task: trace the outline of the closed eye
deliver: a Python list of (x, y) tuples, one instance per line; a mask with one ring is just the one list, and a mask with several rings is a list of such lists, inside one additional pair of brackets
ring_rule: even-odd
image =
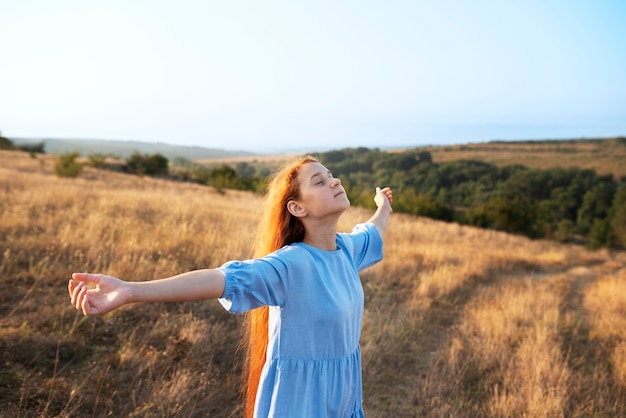
[[(312, 176), (312, 181), (314, 177), (318, 179), (312, 184), (317, 185), (321, 185), (325, 184), (325, 179), (323, 176), (324, 173), (322, 172), (318, 172)], [(326, 174), (328, 179), (332, 180), (334, 178), (331, 172), (327, 170)]]

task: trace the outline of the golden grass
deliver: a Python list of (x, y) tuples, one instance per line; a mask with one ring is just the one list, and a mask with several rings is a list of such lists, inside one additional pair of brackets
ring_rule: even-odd
[[(3, 367), (0, 371), (0, 416), (144, 416), (240, 417), (239, 387), (240, 369), (240, 318), (228, 314), (215, 302), (133, 305), (101, 317), (84, 318), (70, 307), (65, 288), (70, 272), (87, 270), (113, 274), (131, 280), (147, 280), (197, 268), (215, 267), (228, 260), (249, 257), (261, 198), (253, 194), (229, 191), (222, 196), (209, 187), (86, 169), (79, 179), (61, 179), (53, 175), (51, 157), (32, 158), (19, 152), (0, 152), (0, 348), (3, 353)], [(385, 260), (362, 274), (367, 303), (362, 338), (365, 408), (368, 417), (488, 417), (626, 416), (626, 255), (542, 241), (394, 213), (385, 240)], [(371, 211), (352, 207), (339, 222), (342, 232), (370, 217)]]
[[(511, 278), (510, 282), (493, 289), (487, 288), (466, 308), (444, 347), (436, 353), (437, 373), (428, 377), (425, 387), (462, 399), (470, 395), (480, 400), (491, 416), (562, 416), (565, 407), (569, 372), (558, 342), (559, 296), (545, 287), (550, 284), (527, 279)], [(445, 411), (450, 407), (445, 400), (435, 394), (432, 400), (439, 399), (442, 404), (432, 405)], [(469, 414), (480, 414), (481, 410), (466, 400)]]
[(622, 266), (618, 273), (614, 275), (602, 276), (588, 288), (585, 294), (584, 304), (589, 314), (590, 328), (590, 338), (599, 344), (605, 346), (609, 356), (608, 360), (612, 369), (615, 383), (626, 389), (626, 339), (623, 334), (626, 329), (626, 266)]
[(621, 176), (626, 176), (626, 165), (622, 162), (626, 161), (626, 146), (610, 141), (589, 141), (579, 140), (567, 142), (518, 142), (512, 141), (504, 143), (484, 143), (448, 146), (435, 146), (426, 148), (431, 152), (434, 162), (439, 163), (465, 159), (477, 160), (500, 166), (520, 164), (535, 169), (544, 169), (557, 167), (568, 168), (593, 169), (600, 174), (613, 174), (617, 179)]

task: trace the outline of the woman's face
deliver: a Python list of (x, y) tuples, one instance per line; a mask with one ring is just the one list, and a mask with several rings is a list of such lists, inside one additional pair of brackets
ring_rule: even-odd
[(297, 201), (299, 205), (303, 208), (307, 216), (316, 217), (322, 217), (336, 214), (340, 214), (350, 206), (350, 202), (339, 179), (334, 177), (330, 171), (320, 163), (316, 162), (311, 162), (303, 165), (300, 169), (297, 178), (299, 185), (300, 195)]

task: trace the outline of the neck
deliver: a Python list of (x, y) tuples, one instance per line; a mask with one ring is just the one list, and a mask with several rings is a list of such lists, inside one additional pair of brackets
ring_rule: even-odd
[(303, 241), (305, 243), (320, 249), (328, 251), (332, 251), (336, 250), (336, 243), (337, 223), (326, 223), (322, 224), (318, 223), (314, 225), (310, 223), (305, 223), (305, 235)]

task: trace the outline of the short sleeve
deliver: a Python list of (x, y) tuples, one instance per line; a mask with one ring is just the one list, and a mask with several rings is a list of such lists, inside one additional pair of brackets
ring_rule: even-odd
[(382, 260), (383, 256), (383, 241), (374, 224), (370, 223), (363, 223), (355, 226), (350, 234), (341, 234), (348, 250), (351, 254), (359, 272), (373, 265)]
[(283, 304), (286, 292), (286, 282), (288, 275), (288, 268), (282, 260), (274, 253), (263, 258), (241, 261), (231, 261), (218, 268), (225, 275), (225, 289), (222, 296), (218, 300), (227, 311), (238, 314), (263, 306), (279, 306)]

